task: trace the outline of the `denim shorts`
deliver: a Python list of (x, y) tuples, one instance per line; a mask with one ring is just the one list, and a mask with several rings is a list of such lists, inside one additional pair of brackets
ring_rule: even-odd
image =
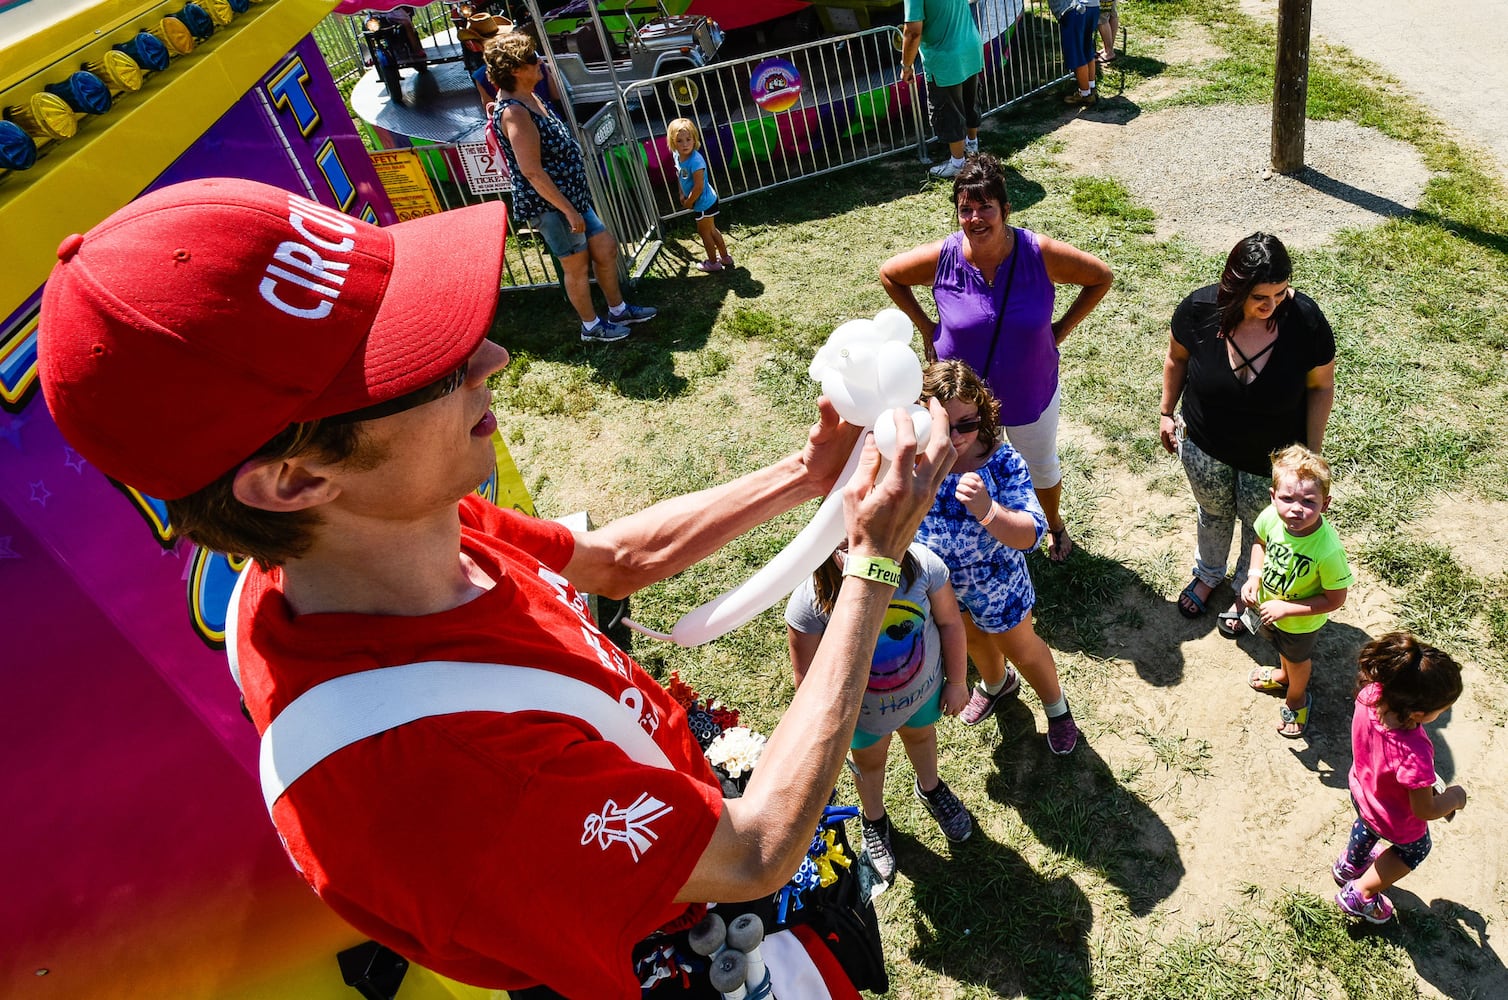
[(591, 207), (582, 213), (586, 224), (584, 233), (572, 232), (564, 214), (557, 210), (550, 210), (532, 220), (532, 225), (544, 239), (551, 252), (558, 258), (565, 258), (586, 251), (589, 239), (607, 228)]

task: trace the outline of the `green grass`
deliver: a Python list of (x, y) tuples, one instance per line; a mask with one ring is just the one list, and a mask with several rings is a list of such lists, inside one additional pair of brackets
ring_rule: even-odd
[[(909, 797), (910, 767), (893, 753), (890, 797), (903, 873), (880, 900), (895, 998), (1388, 998), (1417, 996), (1419, 977), (1448, 968), (1492, 970), (1487, 933), (1445, 901), (1411, 908), (1403, 925), (1376, 933), (1344, 923), (1328, 901), (1285, 884), (1251, 888), (1219, 916), (1192, 920), (1169, 904), (1193, 845), (1179, 844), (1161, 814), (1222, 779), (1222, 751), (1181, 720), (1129, 705), (1113, 671), (1125, 636), (1167, 621), (1164, 604), (1185, 584), (1192, 527), (1186, 481), (1156, 440), (1156, 411), (1169, 315), (1184, 293), (1217, 277), (1224, 256), (1151, 236), (1153, 215), (1110, 178), (1073, 176), (1054, 156), (1061, 111), (1045, 99), (991, 119), (981, 137), (986, 150), (1008, 158), (1013, 221), (1102, 255), (1116, 271), (1115, 290), (1063, 347), (1064, 416), (1094, 438), (1064, 443), (1067, 514), (1086, 544), (1065, 567), (1031, 556), (1040, 620), (1090, 741), (1064, 765), (1045, 751), (1040, 707), (1028, 692), (995, 726), (938, 728), (943, 773), (976, 815), (977, 834), (954, 851)], [(684, 274), (695, 236), (683, 225), (633, 295), (663, 309), (655, 323), (623, 345), (581, 346), (570, 313), (556, 290), (506, 293), (498, 323), (515, 362), (498, 378), (498, 404), (507, 440), (543, 514), (589, 508), (597, 522), (761, 466), (802, 441), (818, 390), (806, 374), (813, 351), (837, 324), (889, 305), (874, 276), (883, 259), (953, 229), (945, 187), (919, 181), (914, 161), (899, 156), (737, 201), (728, 236), (741, 270), (713, 277)], [(1387, 585), (1398, 623), (1508, 679), (1508, 577), (1478, 575), (1418, 527), (1444, 491), (1472, 500), (1508, 499), (1508, 378), (1508, 196), (1482, 162), (1369, 64), (1316, 44), (1310, 82), (1310, 116), (1356, 121), (1416, 146), (1433, 173), (1417, 212), (1296, 254), (1296, 284), (1320, 302), (1336, 331), (1340, 389), (1325, 448), (1336, 470), (1334, 514), (1359, 572)], [(1270, 102), (1273, 33), (1223, 0), (1129, 0), (1122, 11), (1137, 44), (1122, 60), (1129, 84), (1164, 75), (1187, 85), (1142, 109)], [(670, 672), (742, 709), (749, 724), (769, 732), (793, 693), (780, 605), (724, 639), (690, 650), (639, 640), (633, 652), (659, 678)], [(811, 503), (741, 538), (699, 565), (633, 597), (633, 618), (660, 629), (762, 566), (811, 516)], [(1178, 63), (1171, 42), (1202, 24), (1223, 54), (1197, 67)], [(1103, 554), (1116, 531), (1138, 531), (1142, 545), (1119, 559)], [(1102, 759), (1092, 748), (1113, 735), (1127, 751)], [(1183, 668), (1151, 662), (1154, 689)], [(1126, 484), (1142, 491), (1145, 507), (1127, 506)], [(1508, 721), (1508, 698), (1481, 700)]]

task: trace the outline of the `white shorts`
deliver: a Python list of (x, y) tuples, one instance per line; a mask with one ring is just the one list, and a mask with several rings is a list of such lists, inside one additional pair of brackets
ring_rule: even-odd
[(1009, 444), (1025, 459), (1035, 490), (1048, 489), (1061, 483), (1062, 475), (1056, 443), (1059, 420), (1061, 383), (1041, 415), (1031, 424), (1002, 427)]

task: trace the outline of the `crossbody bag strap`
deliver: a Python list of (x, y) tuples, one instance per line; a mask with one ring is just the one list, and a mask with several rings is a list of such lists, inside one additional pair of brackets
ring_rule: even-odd
[(1002, 326), (1012, 287), (1020, 246), (1019, 230), (1012, 227), (1012, 248), (1006, 282), (1001, 302), (997, 312), (994, 332), (983, 369), (978, 372), (979, 376), (987, 381), (988, 375), (1001, 334)]

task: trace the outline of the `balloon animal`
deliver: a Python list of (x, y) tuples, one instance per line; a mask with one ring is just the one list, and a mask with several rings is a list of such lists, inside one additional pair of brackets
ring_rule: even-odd
[[(809, 372), (845, 422), (874, 431), (876, 443), (886, 461), (894, 459), (896, 440), (894, 410), (904, 407), (910, 414), (917, 441), (926, 440), (932, 422), (928, 410), (916, 403), (922, 384), (921, 363), (909, 345), (912, 330), (910, 320), (897, 309), (885, 309), (872, 320), (852, 320), (836, 328), (812, 361)], [(866, 435), (861, 435), (834, 487), (808, 525), (773, 559), (742, 584), (684, 615), (667, 635), (625, 620), (626, 624), (650, 636), (689, 646), (700, 645), (743, 625), (787, 595), (845, 539), (842, 491), (858, 464)]]

